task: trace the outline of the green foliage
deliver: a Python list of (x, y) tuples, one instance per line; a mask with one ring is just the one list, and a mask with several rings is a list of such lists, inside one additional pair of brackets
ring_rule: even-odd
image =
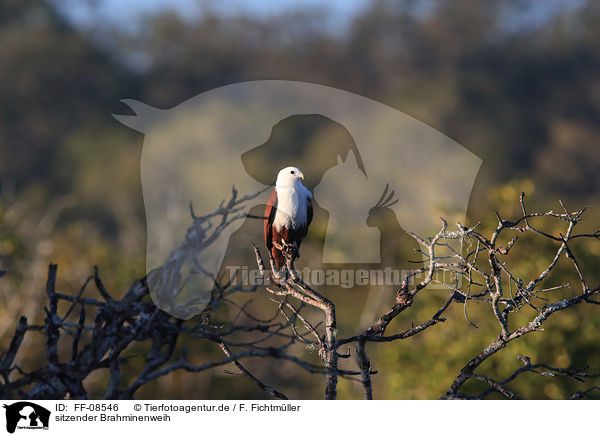
[[(536, 26), (507, 26), (520, 15), (520, 1), (438, 1), (424, 14), (390, 1), (373, 2), (340, 36), (328, 33), (315, 15), (302, 13), (277, 16), (264, 20), (246, 17), (222, 17), (208, 12), (196, 20), (186, 20), (169, 13), (146, 18), (141, 31), (132, 35), (99, 21), (93, 29), (75, 30), (49, 3), (32, 0), (5, 0), (0, 3), (0, 268), (8, 273), (0, 281), (0, 332), (10, 332), (22, 311), (37, 320), (44, 315), (30, 306), (42, 304), (43, 273), (49, 260), (60, 264), (63, 291), (75, 293), (95, 264), (99, 265), (108, 287), (116, 293), (144, 274), (145, 225), (138, 167), (142, 138), (115, 122), (109, 114), (123, 112), (120, 98), (137, 98), (155, 106), (170, 107), (213, 87), (244, 80), (267, 79), (303, 80), (338, 87), (382, 101), (430, 124), (480, 156), (484, 162), (472, 195), (467, 224), (481, 220), (483, 230), (495, 227), (494, 209), (506, 220), (519, 214), (518, 194), (526, 190), (535, 209), (558, 208), (558, 197), (573, 209), (589, 202), (588, 230), (597, 225), (600, 217), (599, 150), (596, 142), (599, 126), (600, 7), (591, 0), (576, 10), (563, 10)], [(488, 309), (469, 302), (468, 316), (479, 328), (469, 326), (459, 305), (451, 309), (445, 323), (397, 344), (370, 344), (369, 354), (378, 375), (373, 378), (376, 398), (438, 398), (462, 366), (499, 333)], [(600, 318), (594, 307), (580, 306), (549, 321), (544, 333), (529, 335), (501, 352), (483, 367), (501, 380), (520, 365), (515, 356), (522, 354), (555, 366), (600, 368), (597, 334)], [(218, 371), (199, 375), (176, 374), (139, 392), (146, 397), (185, 398), (260, 397), (264, 394), (239, 377)], [(292, 372), (297, 369), (256, 364), (251, 370), (278, 383), (292, 399), (319, 396), (322, 379)], [(321, 290), (339, 306), (340, 332), (353, 333), (370, 289), (356, 288), (349, 290)], [(516, 390), (530, 398), (560, 398), (578, 389), (571, 381), (525, 375)], [(524, 238), (513, 255), (523, 276), (533, 275), (547, 264), (553, 245)], [(394, 330), (429, 318), (445, 300), (444, 292), (421, 295), (412, 307), (389, 327)], [(599, 283), (600, 242), (576, 246), (591, 283)], [(332, 132), (321, 132), (302, 157), (303, 166), (318, 168), (324, 163), (317, 144), (332, 140)], [(305, 256), (320, 253), (326, 226), (318, 219), (302, 250)], [(342, 398), (360, 398), (359, 386), (341, 380), (339, 390)], [(560, 264), (548, 287), (574, 280)], [(207, 346), (194, 351), (197, 359), (219, 356), (219, 351)], [(100, 373), (90, 384), (104, 385), (109, 375)], [(29, 347), (26, 358), (37, 359), (37, 349)], [(257, 165), (251, 159), (246, 164), (255, 172)], [(10, 335), (2, 334), (2, 347)]]

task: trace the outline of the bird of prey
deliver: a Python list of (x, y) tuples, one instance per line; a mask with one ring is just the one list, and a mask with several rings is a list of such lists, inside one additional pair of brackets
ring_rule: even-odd
[(294, 258), (299, 257), (298, 249), (307, 232), (313, 217), (312, 194), (300, 181), (305, 178), (303, 174), (297, 167), (287, 167), (278, 172), (275, 188), (269, 196), (265, 212), (264, 233), (266, 247), (273, 259), (278, 271), (286, 264), (285, 253), (291, 253)]

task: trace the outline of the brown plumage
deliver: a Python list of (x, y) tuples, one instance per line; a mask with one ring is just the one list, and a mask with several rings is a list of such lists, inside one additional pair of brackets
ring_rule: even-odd
[[(303, 176), (300, 170), (294, 167), (288, 167), (279, 172), (276, 188), (270, 194), (265, 211), (264, 232), (265, 244), (273, 259), (278, 270), (285, 266), (285, 257), (281, 250), (287, 245), (295, 245), (298, 250), (301, 243), (306, 234), (313, 217), (312, 196), (308, 190), (301, 184), (300, 180)], [(279, 195), (283, 196), (280, 202)]]

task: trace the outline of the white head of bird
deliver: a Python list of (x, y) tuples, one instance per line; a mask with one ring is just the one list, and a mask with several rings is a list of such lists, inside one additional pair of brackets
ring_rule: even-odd
[(287, 167), (279, 171), (276, 182), (276, 188), (280, 188), (284, 189), (287, 188), (291, 188), (299, 186), (303, 186), (300, 180), (304, 179), (304, 175), (300, 169), (296, 167)]
[(291, 245), (296, 247), (296, 256), (299, 256), (298, 251), (301, 242), (306, 235), (313, 216), (312, 195), (308, 189), (300, 182), (304, 177), (303, 172), (296, 167), (287, 167), (278, 172), (275, 189), (271, 193), (268, 200), (264, 215), (266, 219), (264, 224), (265, 244), (273, 257), (276, 268), (280, 269), (285, 263), (284, 246)]

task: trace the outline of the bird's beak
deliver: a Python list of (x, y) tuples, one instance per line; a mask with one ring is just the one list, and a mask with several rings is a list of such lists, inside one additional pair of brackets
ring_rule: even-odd
[(303, 181), (304, 179), (304, 175), (300, 170), (299, 175), (299, 176)]

